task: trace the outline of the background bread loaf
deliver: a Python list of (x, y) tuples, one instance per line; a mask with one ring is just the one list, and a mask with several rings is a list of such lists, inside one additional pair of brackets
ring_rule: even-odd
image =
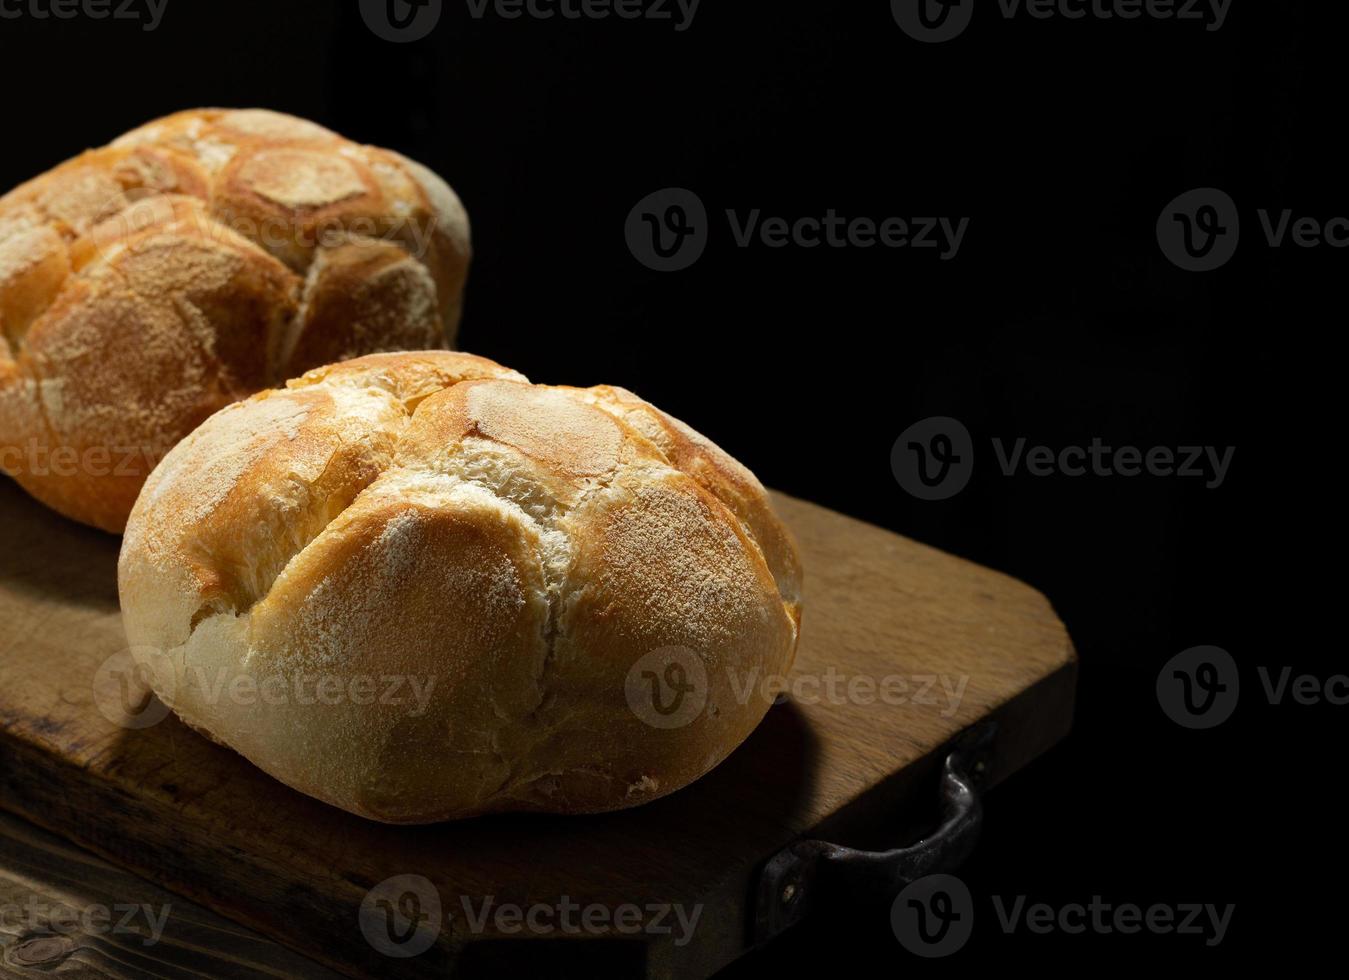
[(367, 352), (444, 347), (455, 335), (470, 255), (468, 218), (453, 191), (432, 171), (391, 151), (357, 145), (311, 122), (265, 110), (199, 110), (177, 114), (148, 124), (50, 171), (0, 198), (0, 466), (39, 499), (74, 519), (120, 532), (146, 476), (164, 453), (220, 407), (318, 365)]
[[(752, 474), (700, 435), (623, 389), (541, 387), (491, 362), (460, 353), (380, 354), (325, 368), (220, 411), (169, 454), (148, 482), (129, 523), (118, 570), (128, 640), (161, 698), (184, 719), (297, 789), (365, 817), (412, 824), (502, 810), (594, 812), (636, 805), (671, 792), (707, 773), (747, 737), (769, 707), (754, 683), (789, 671), (799, 630), (801, 575), (795, 547)], [(641, 701), (646, 670), (658, 680), (674, 665), (694, 710), (667, 722)], [(402, 697), (393, 703), (357, 703), (357, 685), (386, 691), (389, 678), (402, 678)], [(230, 695), (239, 679), (274, 696), (263, 701)], [(326, 704), (298, 692), (324, 684), (334, 693)]]

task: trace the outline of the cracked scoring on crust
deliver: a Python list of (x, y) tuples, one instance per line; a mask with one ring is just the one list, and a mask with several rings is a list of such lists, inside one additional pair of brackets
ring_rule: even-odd
[[(734, 691), (752, 671), (784, 674), (791, 665), (799, 624), (799, 571), (793, 547), (755, 478), (713, 445), (624, 391), (536, 386), (498, 365), (467, 354), (431, 353), (366, 357), (322, 369), (220, 412), (170, 454), (153, 476), (130, 522), (118, 572), (130, 644), (172, 651), (166, 661), (150, 660), (157, 690), (191, 725), (207, 730), (289, 785), (369, 818), (410, 824), (515, 808), (589, 813), (635, 805), (685, 786), (721, 761), (755, 726), (768, 706)], [(204, 696), (201, 673), (215, 684), (244, 672), (254, 678), (402, 676), (432, 686), (423, 712), (402, 705), (272, 706), (263, 711)], [(707, 665), (709, 710), (684, 729), (657, 732), (635, 716), (623, 696), (627, 669), (651, 649), (676, 645), (695, 650)]]
[(468, 219), (454, 192), (429, 170), (387, 150), (357, 145), (311, 122), (264, 110), (203, 109), (159, 119), (61, 165), (0, 197), (0, 439), (9, 473), (42, 502), (77, 520), (120, 533), (144, 479), (164, 452), (220, 407), (316, 365), (376, 351), (438, 348), (453, 340), (470, 256)]

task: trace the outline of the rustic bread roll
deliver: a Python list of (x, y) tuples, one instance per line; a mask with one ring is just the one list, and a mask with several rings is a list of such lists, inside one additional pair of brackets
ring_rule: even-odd
[[(623, 389), (540, 387), (493, 363), (461, 353), (375, 355), (320, 369), (220, 411), (170, 453), (149, 480), (129, 521), (118, 570), (128, 642), (156, 692), (184, 721), (234, 749), (286, 784), (358, 815), (392, 823), (423, 823), (496, 811), (596, 812), (637, 805), (679, 789), (715, 767), (752, 731), (769, 706), (755, 683), (789, 670), (798, 635), (800, 572), (795, 547), (752, 474), (698, 434)], [(695, 710), (670, 721), (633, 696), (672, 664)]]
[(160, 119), (62, 165), (0, 198), (0, 465), (35, 497), (72, 518), (120, 532), (145, 478), (166, 451), (220, 407), (318, 365), (364, 353), (442, 347), (454, 338), (470, 252), (467, 216), (451, 189), (428, 169), (387, 150), (354, 144), (311, 122), (263, 110), (199, 110)]

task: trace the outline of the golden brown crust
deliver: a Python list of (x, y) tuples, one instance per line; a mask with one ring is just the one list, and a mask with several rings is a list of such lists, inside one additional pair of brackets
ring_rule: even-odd
[[(635, 805), (677, 790), (714, 767), (752, 731), (769, 705), (748, 687), (789, 670), (798, 635), (800, 570), (794, 547), (753, 475), (712, 444), (626, 391), (537, 386), (491, 362), (464, 354), (432, 353), (376, 355), (324, 368), (217, 413), (169, 455), (148, 483), (128, 526), (118, 572), (129, 642), (155, 676), (155, 689), (182, 716), (297, 789), (374, 820), (414, 824), (501, 810), (593, 812)], [(357, 679), (398, 677), (429, 692), (419, 711), (407, 703), (245, 704), (209, 693), (240, 676), (293, 692), (305, 677), (349, 692)], [(628, 698), (629, 674), (667, 649), (695, 659), (705, 705), (695, 716), (665, 728)]]
[(0, 466), (36, 497), (70, 517), (120, 532), (141, 485), (157, 460), (211, 413), (232, 401), (317, 365), (372, 352), (443, 347), (455, 334), (470, 255), (468, 219), (452, 190), (429, 170), (390, 151), (354, 144), (311, 122), (264, 110), (187, 111), (152, 122), (55, 168), (0, 198)]

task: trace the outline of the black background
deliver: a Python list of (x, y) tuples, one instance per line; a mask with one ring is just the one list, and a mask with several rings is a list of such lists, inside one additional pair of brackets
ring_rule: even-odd
[[(1259, 694), (1256, 664), (1328, 675), (1342, 669), (1341, 645), (1314, 637), (1314, 626), (1339, 605), (1329, 498), (1335, 488), (1339, 305), (1327, 317), (1300, 304), (1310, 283), (1333, 272), (1339, 251), (1265, 247), (1254, 213), (1260, 207), (1326, 218), (1349, 211), (1343, 195), (1327, 194), (1344, 117), (1313, 108), (1315, 28), (1298, 4), (1236, 1), (1221, 31), (1179, 21), (1001, 19), (984, 2), (966, 35), (948, 44), (920, 45), (898, 30), (886, 2), (704, 2), (689, 31), (655, 22), (473, 19), (454, 1), (429, 39), (401, 46), (374, 37), (351, 2), (171, 2), (157, 32), (114, 21), (0, 20), (0, 89), (5, 93), (0, 185), (8, 187), (150, 118), (194, 105), (265, 106), (312, 118), (353, 138), (402, 150), (448, 177), (472, 214), (476, 254), (460, 345), (553, 384), (621, 383), (687, 421), (748, 463), (766, 483), (1007, 572), (1046, 592), (1069, 627), (1083, 662), (1074, 736), (992, 795), (982, 847), (962, 873), (984, 912), (971, 945), (953, 961), (920, 962), (894, 942), (885, 906), (863, 906), (794, 936), (734, 973), (838, 966), (863, 973), (975, 966), (1223, 965), (1307, 952), (1340, 918), (1302, 885), (1329, 878), (1331, 801), (1316, 786), (1338, 774), (1319, 732), (1345, 708), (1272, 706)], [(1192, 935), (1003, 935), (987, 914), (989, 894), (1049, 902), (1236, 903), (1232, 929), (1216, 949)], [(971, 227), (955, 260), (912, 249), (737, 249), (723, 216), (726, 208), (783, 216), (970, 217)], [(988, 445), (1024, 436), (1033, 445), (1236, 446), (1227, 483), (1212, 490), (1196, 479), (1002, 476)], [(1197, 643), (1226, 647), (1243, 666), (1244, 697), (1233, 721), (1211, 732), (1183, 731), (1159, 711), (1153, 685), (1165, 660)], [(640, 197), (669, 185), (695, 189), (713, 214), (711, 244), (696, 266), (671, 275), (647, 271), (626, 249), (623, 222)], [(1165, 203), (1201, 185), (1224, 188), (1242, 207), (1243, 243), (1232, 263), (1215, 273), (1183, 273), (1161, 255), (1153, 230)], [(962, 419), (979, 445), (973, 483), (950, 501), (925, 503), (905, 494), (890, 472), (890, 448), (908, 424), (935, 414)]]

